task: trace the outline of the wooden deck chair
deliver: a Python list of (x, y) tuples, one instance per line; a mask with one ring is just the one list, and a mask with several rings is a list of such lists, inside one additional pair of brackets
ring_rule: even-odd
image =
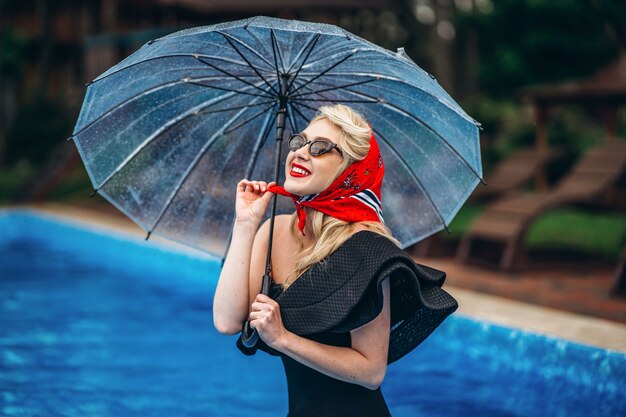
[(541, 214), (554, 207), (571, 204), (597, 204), (613, 187), (626, 169), (626, 142), (614, 141), (597, 146), (585, 153), (570, 172), (557, 185), (552, 191), (545, 193), (514, 192), (505, 194), (488, 205), (475, 220), (461, 240), (456, 255), (458, 262), (465, 263), (475, 256), (472, 252), (473, 246), (483, 246), (479, 250), (488, 248), (486, 255), (496, 261), (502, 271), (510, 271), (521, 265), (525, 257), (523, 245), (526, 232), (531, 223)]
[(563, 150), (555, 148), (541, 150), (534, 148), (527, 148), (517, 151), (497, 164), (485, 178), (487, 186), (480, 186), (474, 191), (470, 197), (471, 201), (476, 201), (494, 197), (503, 193), (512, 191), (525, 185), (531, 181), (534, 177), (553, 161), (564, 154)]
[[(471, 195), (469, 199), (470, 202), (483, 201), (520, 188), (529, 183), (536, 175), (547, 167), (550, 163), (564, 155), (564, 150), (557, 148), (553, 148), (542, 150), (533, 147), (518, 150), (498, 163), (486, 176), (487, 186), (478, 186)], [(448, 242), (435, 234), (413, 245), (410, 250), (412, 254), (419, 257), (438, 256), (442, 254), (454, 253), (458, 246), (457, 242)]]

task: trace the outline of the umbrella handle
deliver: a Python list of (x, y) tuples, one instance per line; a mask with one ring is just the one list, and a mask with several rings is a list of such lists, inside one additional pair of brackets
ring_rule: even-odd
[[(248, 348), (254, 347), (258, 341), (259, 337), (258, 332), (254, 329), (250, 327), (249, 320), (245, 320), (242, 331), (242, 335), (241, 339), (244, 346)], [(269, 294), (270, 281), (271, 277), (267, 274), (265, 274), (262, 280), (262, 284), (261, 293), (265, 295)]]
[[(283, 74), (280, 86), (281, 90), (280, 107), (276, 116), (276, 136), (274, 182), (278, 184), (280, 173), (281, 147), (286, 114), (287, 114), (287, 85), (289, 81), (289, 75)], [(271, 257), (273, 233), (277, 199), (273, 195), (269, 236), (269, 241), (266, 262), (266, 271), (263, 277), (262, 282), (261, 294), (269, 295), (270, 289), (270, 284), (272, 279), (270, 274), (271, 268)], [(250, 327), (249, 321), (246, 320), (243, 325), (241, 340), (244, 346), (248, 348), (254, 347), (258, 341), (259, 337), (258, 332)]]

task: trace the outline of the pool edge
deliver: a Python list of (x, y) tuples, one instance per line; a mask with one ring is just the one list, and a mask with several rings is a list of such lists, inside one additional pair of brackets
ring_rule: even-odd
[(504, 297), (480, 293), (446, 284), (445, 289), (460, 302), (457, 313), (481, 320), (504, 326), (519, 328), (523, 330), (610, 350), (626, 354), (626, 325), (621, 323), (605, 319), (583, 315), (549, 307), (540, 306)]

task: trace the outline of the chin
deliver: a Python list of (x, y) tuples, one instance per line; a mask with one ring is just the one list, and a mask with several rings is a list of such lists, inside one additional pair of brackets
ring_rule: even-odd
[(293, 187), (293, 185), (289, 179), (286, 182), (285, 180), (284, 186), (283, 186), (285, 190), (293, 194), (294, 194), (301, 196), (306, 194), (302, 194), (298, 187)]

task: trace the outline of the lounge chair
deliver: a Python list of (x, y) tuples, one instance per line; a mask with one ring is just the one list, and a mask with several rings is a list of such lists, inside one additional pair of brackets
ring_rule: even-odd
[[(458, 262), (465, 263), (472, 258), (480, 259), (472, 253), (473, 246), (482, 246), (478, 250), (488, 248), (487, 255), (498, 262), (500, 270), (507, 271), (515, 269), (525, 261), (525, 254), (523, 246), (525, 234), (532, 221), (548, 210), (558, 206), (574, 204), (587, 205), (611, 205), (605, 201), (626, 169), (626, 142), (612, 141), (596, 147), (585, 153), (570, 172), (557, 185), (551, 192), (541, 193), (514, 192), (505, 194), (488, 205), (475, 220), (461, 240), (456, 255)], [(499, 252), (494, 243), (503, 249)]]
[(500, 194), (520, 188), (524, 186), (534, 179), (536, 175), (543, 171), (550, 163), (564, 154), (563, 150), (554, 148), (544, 149), (533, 148), (520, 149), (497, 164), (489, 173), (485, 178), (487, 185), (477, 187), (470, 197), (471, 201), (477, 201), (495, 197)]
[[(494, 198), (503, 193), (518, 189), (528, 184), (553, 161), (563, 156), (565, 151), (557, 148), (541, 149), (533, 147), (518, 150), (497, 164), (486, 176), (487, 186), (479, 185), (470, 196), (469, 202), (483, 201)], [(413, 255), (422, 257), (447, 255), (456, 251), (459, 242), (443, 239), (437, 233), (411, 246), (410, 250)]]

